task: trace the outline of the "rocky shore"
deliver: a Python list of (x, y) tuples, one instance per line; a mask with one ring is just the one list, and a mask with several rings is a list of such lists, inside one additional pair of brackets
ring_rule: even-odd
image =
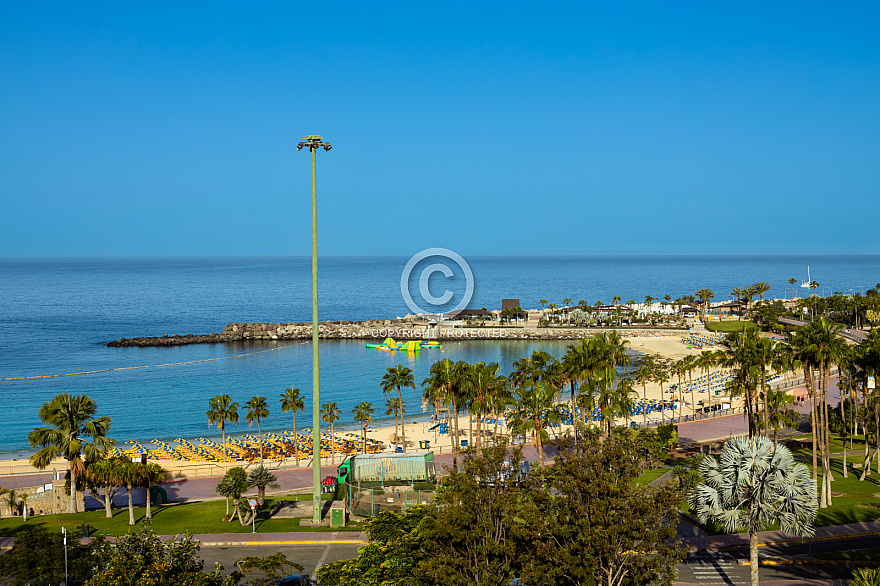
[[(476, 339), (495, 340), (572, 340), (591, 337), (602, 330), (575, 328), (552, 328), (530, 329), (515, 327), (433, 327), (394, 320), (319, 322), (319, 338), (324, 339), (351, 339), (382, 340), (387, 337), (398, 339), (455, 340)], [(230, 343), (246, 341), (301, 340), (311, 339), (312, 329), (310, 322), (292, 323), (231, 323), (226, 325), (221, 332), (202, 335), (166, 335), (159, 337), (122, 338), (108, 343), (107, 347), (147, 347), (198, 344)], [(668, 335), (681, 335), (686, 329), (661, 329), (619, 328), (618, 332), (625, 337)]]

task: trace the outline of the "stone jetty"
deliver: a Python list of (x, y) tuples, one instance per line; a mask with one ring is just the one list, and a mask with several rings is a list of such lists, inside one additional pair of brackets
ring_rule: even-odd
[[(468, 327), (433, 327), (401, 320), (355, 321), (327, 321), (319, 323), (319, 338), (330, 340), (358, 339), (369, 340), (381, 340), (387, 337), (404, 340), (415, 339), (438, 340), (573, 340), (591, 337), (604, 329), (562, 328), (550, 328), (494, 327), (490, 326)], [(310, 321), (293, 323), (231, 323), (226, 325), (221, 332), (201, 335), (165, 335), (158, 337), (124, 338), (107, 343), (107, 347), (144, 347), (245, 342), (251, 341), (306, 340), (311, 339), (312, 329)], [(687, 331), (682, 328), (653, 328), (649, 329), (631, 328), (617, 328), (620, 335), (629, 337), (665, 335), (681, 335)]]

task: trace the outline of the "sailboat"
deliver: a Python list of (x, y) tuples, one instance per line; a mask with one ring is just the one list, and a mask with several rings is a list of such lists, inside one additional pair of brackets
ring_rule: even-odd
[(800, 286), (802, 288), (809, 288), (812, 281), (810, 274), (810, 269), (808, 265), (808, 278), (807, 280), (802, 282)]

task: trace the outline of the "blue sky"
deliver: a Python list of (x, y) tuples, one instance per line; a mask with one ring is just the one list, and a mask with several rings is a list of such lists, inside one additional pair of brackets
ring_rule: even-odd
[(335, 148), (318, 156), (320, 252), (326, 255), (410, 255), (426, 247), (445, 247), (467, 254), (635, 254), (880, 253), (876, 221), (880, 205), (880, 8), (876, 3), (553, 3), (310, 3), (6, 3), (0, 9), (0, 256), (304, 255), (310, 252), (310, 156), (294, 149), (303, 134), (322, 134)]

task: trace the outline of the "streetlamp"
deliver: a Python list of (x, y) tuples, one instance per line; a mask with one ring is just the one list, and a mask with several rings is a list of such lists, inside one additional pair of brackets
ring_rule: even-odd
[(311, 151), (312, 157), (312, 335), (313, 357), (313, 393), (312, 402), (313, 420), (312, 424), (313, 454), (312, 462), (313, 472), (313, 523), (318, 525), (321, 521), (321, 474), (320, 449), (321, 445), (320, 428), (319, 358), (318, 292), (317, 275), (317, 211), (316, 188), (316, 151), (323, 147), (326, 152), (332, 148), (330, 144), (322, 141), (322, 137), (317, 135), (307, 135), (297, 146), (298, 151), (306, 147)]

